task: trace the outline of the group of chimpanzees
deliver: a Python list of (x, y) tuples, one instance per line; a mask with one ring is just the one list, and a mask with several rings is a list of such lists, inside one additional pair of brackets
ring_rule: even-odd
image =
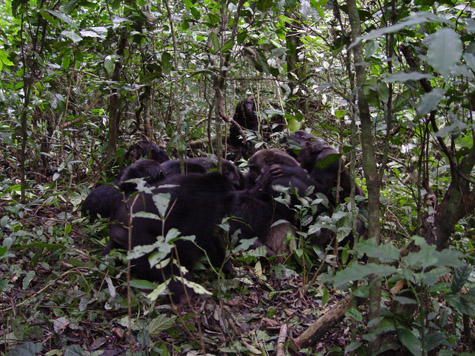
[[(204, 250), (213, 265), (227, 273), (231, 271), (230, 263), (225, 261), (225, 248), (215, 226), (225, 217), (230, 217), (230, 234), (237, 234), (239, 239), (248, 239), (257, 237), (256, 246), (266, 246), (268, 255), (282, 254), (284, 241), (295, 222), (293, 208), (313, 185), (313, 194), (322, 193), (332, 201), (333, 194), (332, 189), (336, 187), (338, 172), (338, 159), (325, 167), (317, 165), (326, 157), (337, 152), (323, 141), (303, 131), (298, 131), (286, 137), (290, 153), (275, 149), (263, 149), (254, 153), (248, 161), (248, 171), (244, 176), (231, 161), (222, 160), (222, 173), (217, 173), (217, 163), (209, 158), (190, 158), (183, 161), (184, 175), (179, 160), (169, 160), (164, 151), (145, 141), (141, 141), (130, 148), (125, 156), (144, 157), (126, 167), (112, 185), (100, 185), (91, 192), (83, 203), (82, 212), (94, 221), (99, 215), (110, 219), (110, 240), (106, 252), (113, 248), (129, 249), (129, 232), (132, 247), (155, 244), (158, 236), (165, 236), (174, 227), (184, 236), (195, 235), (195, 244), (186, 239), (175, 240), (175, 252), (172, 259), (179, 259), (179, 265), (191, 270)], [(161, 269), (151, 268), (148, 260), (149, 254), (133, 260), (133, 270), (139, 278), (162, 281), (181, 274), (174, 262)], [(139, 213), (159, 214), (154, 198), (161, 193), (169, 193), (170, 202), (163, 220)], [(349, 196), (351, 186), (349, 172), (344, 169), (341, 175), (341, 199)], [(169, 283), (169, 290), (176, 296), (180, 296), (184, 290), (183, 284), (175, 280)], [(278, 186), (289, 187), (291, 197), (287, 203), (275, 198), (281, 194)], [(142, 189), (136, 194), (139, 182), (135, 178), (143, 178)], [(356, 193), (362, 194), (361, 189), (356, 186)]]

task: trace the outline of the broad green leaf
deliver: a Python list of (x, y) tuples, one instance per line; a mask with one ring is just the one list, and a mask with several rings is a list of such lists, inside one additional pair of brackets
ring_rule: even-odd
[(68, 15), (59, 11), (53, 10), (44, 10), (46, 11), (52, 15), (56, 17), (70, 25), (75, 28), (77, 28), (78, 27), (75, 21)]
[(10, 356), (32, 356), (39, 355), (41, 352), (43, 347), (41, 343), (26, 342), (16, 347), (7, 354)]
[(73, 31), (63, 31), (62, 30), (61, 35), (70, 39), (75, 43), (76, 43), (82, 40), (82, 37), (77, 34)]
[(170, 253), (174, 246), (175, 245), (161, 241), (154, 244), (154, 246), (157, 250), (150, 255), (148, 259), (151, 267), (161, 268), (163, 267), (159, 264), (165, 260)]
[(195, 293), (200, 294), (208, 295), (212, 295), (212, 293), (207, 290), (201, 285), (197, 283), (191, 281), (184, 278), (178, 277), (177, 280), (181, 281), (184, 285), (192, 289)]
[(4, 65), (8, 66), (12, 66), (13, 65), (13, 61), (12, 63), (8, 58), (8, 55), (2, 50), (0, 50), (0, 62)]
[(435, 266), (438, 260), (436, 256), (436, 250), (435, 246), (425, 246), (427, 247), (422, 247), (420, 251), (413, 253), (409, 253), (404, 260), (406, 265), (409, 267), (413, 267), (422, 268), (424, 271), (428, 267)]
[(360, 322), (363, 320), (363, 316), (362, 316), (361, 312), (360, 312), (355, 308), (351, 308), (345, 313), (345, 316), (347, 316), (351, 317), (355, 320), (359, 322)]
[(463, 286), (464, 286), (471, 274), (474, 267), (467, 265), (457, 268), (453, 276), (453, 278), (451, 286), (452, 293), (458, 293)]
[(419, 103), (416, 108), (418, 115), (423, 116), (427, 114), (432, 111), (436, 110), (446, 91), (445, 89), (436, 88), (430, 92), (423, 95)]
[(462, 43), (457, 33), (451, 29), (447, 28), (442, 28), (432, 35), (430, 44), (428, 48), (427, 61), (433, 68), (447, 79), (451, 70), (457, 63), (460, 59), (462, 54)]
[(153, 213), (151, 213), (144, 211), (139, 211), (133, 214), (134, 219), (135, 218), (143, 218), (157, 220), (161, 220), (159, 216)]
[(153, 301), (155, 300), (167, 290), (167, 286), (169, 283), (171, 279), (167, 279), (167, 280), (156, 287), (147, 297)]
[(323, 169), (327, 167), (331, 164), (337, 161), (341, 158), (341, 154), (337, 153), (333, 153), (329, 154), (322, 159), (318, 161), (315, 165), (316, 169), (317, 168)]
[(226, 42), (221, 49), (222, 53), (227, 52), (232, 49), (234, 45), (234, 41), (230, 40)]
[(130, 285), (135, 288), (140, 289), (152, 290), (156, 288), (156, 284), (152, 282), (146, 280), (142, 280), (134, 279), (130, 281)]
[(394, 33), (399, 31), (407, 27), (413, 26), (427, 22), (437, 22), (444, 23), (448, 25), (452, 25), (452, 23), (444, 18), (440, 17), (428, 12), (420, 12), (408, 17), (403, 21), (397, 24), (386, 27), (376, 30), (372, 30), (366, 35), (358, 38), (350, 45), (349, 49), (360, 43), (362, 41), (366, 41), (371, 40), (390, 33)]
[(417, 304), (417, 302), (416, 300), (411, 298), (398, 296), (394, 296), (393, 299), (394, 300), (403, 305), (412, 304)]
[(157, 247), (155, 242), (155, 244), (145, 245), (135, 246), (132, 251), (128, 251), (127, 255), (127, 259), (130, 260), (138, 258), (143, 256), (151, 252)]
[(401, 342), (413, 355), (417, 356), (422, 355), (422, 345), (420, 340), (415, 336), (411, 330), (407, 329), (397, 329), (397, 331), (398, 337)]
[(196, 8), (197, 7), (191, 7), (191, 11), (190, 9), (192, 16), (196, 19), (194, 20), (199, 20), (201, 18), (201, 14), (200, 13)]
[(115, 297), (117, 293), (116, 294), (116, 289), (113, 283), (111, 278), (108, 275), (107, 277), (106, 275), (105, 280), (107, 284), (108, 289), (110, 297), (114, 298)]
[(397, 270), (395, 267), (381, 264), (370, 263), (366, 265), (362, 265), (354, 263), (347, 267), (343, 270), (337, 272), (335, 276), (333, 277), (333, 281), (335, 288), (340, 289), (346, 286), (349, 282), (354, 281), (358, 281), (366, 279), (367, 276), (373, 275), (381, 277), (385, 277), (394, 274)]
[(217, 53), (218, 52), (220, 47), (219, 42), (218, 36), (217, 36), (215, 32), (211, 32), (210, 35), (210, 37), (212, 45), (212, 49), (213, 53)]
[(110, 75), (113, 73), (115, 65), (115, 61), (112, 56), (109, 55), (105, 57), (104, 63), (104, 67), (109, 75)]
[(173, 315), (169, 317), (163, 314), (161, 314), (149, 322), (147, 329), (150, 336), (154, 337), (158, 336), (160, 332), (164, 331), (172, 327), (176, 324), (176, 317), (177, 316)]
[(353, 341), (355, 342), (352, 342), (345, 347), (344, 355), (350, 354), (362, 346), (362, 342), (358, 341)]
[(471, 33), (475, 33), (475, 20), (473, 20), (469, 18), (466, 19), (466, 23), (467, 25), (466, 30)]
[(451, 295), (445, 296), (445, 299), (449, 305), (450, 305), (459, 312), (471, 316), (475, 316), (475, 288), (471, 288), (466, 294), (462, 295)]
[(164, 52), (161, 57), (161, 63), (163, 71), (165, 74), (169, 74), (173, 68), (173, 58), (168, 52)]
[(404, 73), (406, 72), (397, 72), (399, 73), (390, 74), (386, 76), (383, 80), (383, 81), (388, 83), (397, 82), (405, 82), (410, 80), (417, 81), (421, 79), (433, 79), (433, 75), (416, 72)]
[(166, 215), (166, 212), (170, 204), (171, 193), (159, 193), (153, 195), (153, 201), (159, 212), (159, 214), (163, 219)]
[(22, 283), (22, 287), (25, 291), (27, 289), (30, 284), (31, 280), (35, 277), (36, 273), (33, 270), (28, 272), (27, 273), (24, 278)]
[(475, 56), (473, 54), (469, 53), (465, 53), (464, 55), (464, 59), (468, 66), (474, 71), (475, 71)]
[(425, 335), (424, 340), (424, 344), (426, 352), (428, 352), (434, 349), (443, 343), (446, 342), (446, 338), (442, 332), (438, 331), (431, 333)]
[(368, 239), (367, 241), (363, 240), (356, 244), (353, 249), (360, 254), (365, 254), (369, 257), (377, 258), (382, 260), (389, 261), (397, 261), (399, 258), (399, 250), (391, 244), (386, 244), (376, 245), (375, 239)]

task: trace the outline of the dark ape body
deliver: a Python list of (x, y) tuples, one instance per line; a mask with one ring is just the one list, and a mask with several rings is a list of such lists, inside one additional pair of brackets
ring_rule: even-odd
[[(333, 190), (337, 185), (338, 174), (340, 162), (339, 153), (323, 140), (312, 135), (304, 131), (297, 131), (292, 134), (285, 137), (289, 145), (289, 152), (294, 155), (300, 163), (302, 168), (306, 170), (314, 181), (316, 191), (324, 193), (330, 200), (333, 204), (337, 203), (335, 197), (337, 196)], [(340, 184), (339, 203), (351, 195), (351, 178), (350, 173), (347, 168), (342, 167), (340, 178)], [(364, 195), (360, 187), (355, 183), (355, 195)]]
[(106, 184), (100, 185), (91, 191), (84, 201), (81, 210), (84, 216), (89, 216), (91, 222), (95, 221), (99, 215), (104, 218), (110, 218), (116, 209), (120, 204), (123, 198), (122, 191), (127, 195), (129, 195), (136, 190), (136, 184), (132, 182), (126, 182), (131, 179), (142, 178), (149, 184), (157, 183), (165, 177), (165, 173), (160, 163), (154, 160), (147, 159), (143, 159), (137, 161), (124, 169), (112, 185)]
[[(254, 100), (252, 97), (248, 97), (248, 98), (240, 102), (236, 107), (235, 113), (233, 117), (234, 121), (238, 123), (242, 127), (240, 128), (256, 131), (258, 130), (258, 118), (256, 114), (256, 108)], [(241, 133), (239, 129), (235, 124), (231, 124), (229, 138), (228, 143), (239, 150), (242, 156), (249, 157), (249, 153), (253, 151), (248, 144), (243, 142), (243, 138), (240, 137)]]
[[(297, 131), (285, 137), (291, 154), (295, 155), (303, 168), (307, 171), (312, 179), (315, 183), (315, 191), (324, 193), (328, 198), (333, 207), (350, 196), (351, 192), (351, 176), (349, 170), (343, 166), (340, 175), (340, 189), (338, 202), (336, 199), (336, 193), (334, 190), (337, 185), (339, 167), (341, 160), (337, 151), (331, 147), (322, 139), (314, 136), (304, 131)], [(322, 248), (326, 247), (334, 235), (325, 230), (321, 236), (313, 240), (317, 245)], [(357, 226), (357, 230), (360, 236), (365, 236), (367, 232), (363, 223), (358, 219)], [(348, 243), (352, 246), (353, 240), (353, 234), (351, 233), (341, 242), (342, 246)], [(355, 182), (355, 195), (364, 196), (364, 192)], [(363, 205), (359, 204), (360, 208)]]
[[(215, 172), (202, 174), (176, 175), (165, 179), (161, 184), (153, 190), (153, 194), (164, 193), (169, 193), (171, 197), (164, 227), (160, 220), (141, 217), (132, 217), (132, 247), (152, 244), (157, 241), (157, 237), (164, 231), (164, 235), (172, 228), (178, 229), (182, 236), (194, 235), (196, 243), (206, 251), (211, 263), (218, 268), (222, 266), (225, 259), (225, 251), (222, 243), (215, 232), (215, 227), (231, 210), (234, 200), (232, 184), (227, 177)], [(110, 226), (110, 235), (112, 247), (128, 248), (129, 220), (129, 213), (146, 212), (159, 215), (157, 209), (153, 201), (152, 194), (140, 193), (139, 197), (131, 197), (128, 201), (126, 206), (120, 205), (112, 217), (116, 222)], [(178, 270), (171, 264), (162, 270), (150, 268), (147, 255), (133, 261), (133, 269), (139, 278), (158, 281), (163, 281), (162, 272), (168, 279), (172, 273), (179, 276)], [(190, 241), (178, 240), (175, 244), (181, 265), (191, 270), (201, 254), (201, 250)], [(177, 296), (183, 293), (183, 286), (177, 282), (171, 284), (170, 288)], [(230, 272), (230, 265), (225, 265), (222, 269), (226, 272)]]
[[(297, 161), (284, 152), (276, 149), (257, 151), (249, 160), (249, 172), (247, 176), (248, 189), (237, 193), (236, 203), (233, 213), (234, 219), (231, 220), (231, 232), (241, 229), (239, 238), (246, 239), (257, 236), (261, 245), (267, 245), (268, 255), (274, 255), (280, 253), (289, 230), (293, 230), (294, 212), (292, 208), (299, 202), (297, 196), (303, 196), (312, 182), (307, 173), (299, 166)], [(273, 199), (281, 194), (275, 186), (293, 187), (290, 193), (291, 200), (287, 205)], [(271, 225), (280, 220), (288, 221), (274, 226)]]
[(258, 177), (266, 167), (269, 167), (275, 164), (283, 165), (289, 167), (298, 167), (300, 166), (297, 160), (296, 160), (285, 152), (275, 148), (271, 149), (265, 149), (257, 151), (248, 161), (248, 166), (249, 170), (245, 178), (248, 187), (253, 187)]
[[(192, 158), (184, 159), (185, 174), (192, 173), (204, 173), (218, 169), (217, 168), (217, 162), (214, 160), (207, 157), (203, 157), (201, 158)], [(241, 189), (244, 184), (244, 177), (232, 161), (222, 160), (222, 174), (230, 180), (235, 189)], [(166, 176), (168, 177), (181, 174), (180, 166), (180, 162), (178, 159), (165, 162), (162, 165)]]
[(167, 153), (154, 144), (146, 140), (142, 140), (137, 142), (130, 147), (127, 151), (124, 157), (126, 162), (133, 162), (141, 158), (145, 158), (154, 160), (160, 163), (162, 163), (169, 160)]

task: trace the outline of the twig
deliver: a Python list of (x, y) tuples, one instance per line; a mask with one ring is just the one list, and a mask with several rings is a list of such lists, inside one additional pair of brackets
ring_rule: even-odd
[(276, 352), (276, 356), (285, 356), (285, 342), (287, 338), (288, 330), (287, 324), (283, 324), (281, 327), (277, 343)]

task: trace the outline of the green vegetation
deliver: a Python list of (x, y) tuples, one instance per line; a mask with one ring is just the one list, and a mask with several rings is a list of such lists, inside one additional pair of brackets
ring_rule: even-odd
[[(418, 0), (364, 2), (353, 0), (342, 2), (282, 0), (124, 1), (73, 0), (69, 1), (4, 0), (0, 8), (0, 355), (194, 355), (203, 354), (377, 355), (472, 355), (475, 348), (475, 168), (475, 11), (471, 2)], [(303, 128), (324, 139), (345, 158), (351, 173), (367, 195), (362, 211), (368, 230), (367, 240), (360, 236), (352, 250), (348, 245), (321, 250), (312, 244), (310, 236), (324, 228), (333, 231), (340, 242), (355, 227), (354, 197), (339, 206), (331, 216), (314, 217), (316, 202), (304, 201), (298, 208), (302, 223), (289, 239), (290, 253), (284, 257), (264, 259), (262, 249), (253, 250), (246, 241), (235, 242), (228, 252), (236, 274), (223, 278), (204, 263), (195, 279), (211, 296), (196, 296), (181, 306), (171, 306), (155, 295), (157, 284), (128, 278), (125, 253), (117, 251), (101, 256), (109, 232), (106, 221), (91, 223), (80, 214), (80, 204), (98, 181), (111, 182), (123, 166), (124, 153), (129, 145), (145, 138), (163, 146), (172, 157), (216, 155), (226, 157), (225, 139), (236, 104), (250, 93), (255, 97), (262, 126), (276, 113), (284, 114), (290, 132)], [(308, 326), (348, 299), (348, 307), (326, 334), (308, 339), (301, 337)], [(282, 147), (278, 133), (265, 142), (261, 130), (247, 137), (255, 147)]]

